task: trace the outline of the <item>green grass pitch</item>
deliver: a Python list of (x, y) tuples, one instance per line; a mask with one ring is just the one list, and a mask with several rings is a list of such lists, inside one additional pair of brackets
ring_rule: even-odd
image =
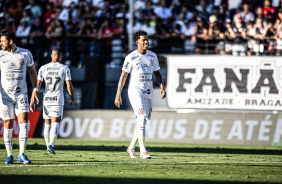
[[(87, 183), (87, 184), (100, 183), (104, 184), (111, 183), (141, 183), (145, 184), (150, 183), (157, 183), (159, 184), (168, 183), (172, 184), (177, 183), (198, 183), (202, 184), (211, 183), (221, 184), (230, 183), (234, 184), (251, 183), (282, 183), (282, 147), (258, 146), (238, 146), (216, 145), (201, 145), (169, 143), (154, 143), (148, 142), (146, 145), (153, 159), (145, 160), (139, 158), (139, 152), (135, 152), (139, 159), (130, 159), (126, 152), (129, 142), (122, 142), (90, 141), (58, 139), (55, 147), (57, 155), (47, 155), (45, 143), (43, 138), (40, 139), (29, 139), (26, 153), (32, 164), (28, 165), (24, 165), (16, 163), (9, 165), (4, 165), (3, 162), (6, 157), (6, 151), (3, 143), (3, 139), (0, 139), (0, 183), (3, 184), (33, 184), (37, 183), (44, 184), (65, 184), (74, 183), (78, 184)], [(13, 152), (16, 160), (18, 153), (18, 139), (14, 139), (14, 148)], [(139, 151), (138, 146), (136, 151)]]

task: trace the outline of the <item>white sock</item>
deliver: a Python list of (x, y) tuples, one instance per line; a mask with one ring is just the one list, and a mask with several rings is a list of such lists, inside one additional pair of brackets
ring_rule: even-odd
[(28, 124), (26, 123), (22, 123), (24, 124), (19, 124), (20, 129), (19, 132), (19, 143), (20, 149), (19, 153), (20, 155), (25, 152), (26, 144), (27, 146), (28, 134)]
[(50, 138), (50, 144), (53, 148), (54, 147), (55, 141), (57, 138), (59, 131), (59, 124), (58, 122), (54, 122), (52, 123), (51, 123)]
[(13, 128), (11, 129), (4, 128), (4, 132), (3, 135), (5, 147), (6, 147), (7, 155), (8, 156), (12, 155), (12, 134)]
[(51, 125), (50, 124), (46, 124), (45, 122), (44, 127), (44, 137), (46, 144), (47, 148), (48, 147), (50, 139), (50, 131)]
[(134, 132), (133, 137), (131, 141), (130, 146), (129, 145), (128, 149), (135, 149), (136, 144), (138, 139), (138, 126), (136, 122), (136, 125), (134, 129)]
[(139, 140), (140, 153), (146, 152), (145, 143), (145, 120), (142, 116), (141, 118), (137, 118), (138, 132), (138, 142)]

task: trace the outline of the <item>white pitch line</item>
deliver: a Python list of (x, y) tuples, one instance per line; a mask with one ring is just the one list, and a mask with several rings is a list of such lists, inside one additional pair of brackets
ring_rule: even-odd
[(134, 165), (149, 164), (154, 165), (152, 164), (166, 165), (170, 165), (177, 164), (175, 165), (188, 164), (186, 165), (191, 164), (282, 164), (282, 162), (117, 162), (113, 163), (111, 162), (93, 163), (89, 162), (91, 163), (72, 164), (49, 164), (51, 165), (46, 164), (44, 165), (32, 164), (8, 165), (0, 165), (0, 168), (13, 167), (58, 167), (73, 166), (77, 166), (96, 165)]

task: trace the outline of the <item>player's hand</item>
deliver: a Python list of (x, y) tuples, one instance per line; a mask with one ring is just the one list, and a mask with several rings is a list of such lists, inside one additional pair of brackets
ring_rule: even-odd
[(35, 106), (34, 99), (32, 97), (30, 104), (30, 110), (32, 113), (35, 109)]
[(121, 104), (122, 106), (122, 98), (119, 96), (120, 97), (116, 97), (115, 100), (115, 104), (119, 109)]
[(161, 89), (160, 91), (162, 98), (162, 99), (166, 98), (166, 93), (165, 89)]
[(75, 107), (75, 101), (71, 99), (70, 101), (71, 107), (71, 109)]
[(38, 105), (39, 104), (38, 91), (33, 91), (34, 95), (33, 93), (33, 99), (36, 105)]

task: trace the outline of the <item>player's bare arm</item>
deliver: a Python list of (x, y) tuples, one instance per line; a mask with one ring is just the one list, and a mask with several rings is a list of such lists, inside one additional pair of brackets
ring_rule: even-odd
[(71, 98), (70, 104), (71, 102), (71, 108), (74, 108), (75, 104), (74, 97), (74, 90), (71, 80), (66, 80), (67, 89)]
[(118, 85), (118, 87), (115, 100), (115, 104), (119, 109), (120, 107), (121, 104), (122, 106), (122, 102), (121, 93), (123, 88), (128, 75), (128, 73), (124, 71), (122, 71)]
[(35, 69), (35, 66), (33, 65), (29, 67), (28, 68), (30, 74), (30, 78), (34, 91), (33, 89), (32, 96), (30, 102), (30, 110), (33, 112), (35, 108), (35, 104), (37, 104), (38, 106), (39, 100), (38, 95), (37, 80), (37, 73)]
[(163, 99), (166, 97), (166, 93), (163, 82), (162, 77), (162, 76), (159, 70), (155, 71), (154, 72), (156, 79), (157, 83), (159, 84), (161, 89), (160, 92), (162, 96), (162, 100)]
[(39, 91), (41, 88), (41, 86), (43, 81), (39, 80), (37, 80), (37, 86)]

